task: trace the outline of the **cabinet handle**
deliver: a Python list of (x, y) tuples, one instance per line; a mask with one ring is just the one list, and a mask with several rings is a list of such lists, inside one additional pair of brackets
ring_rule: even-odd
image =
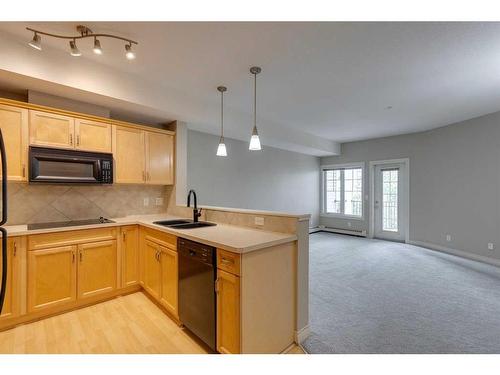
[(126, 240), (126, 232), (122, 232), (123, 242), (127, 241)]
[(147, 180), (150, 181), (151, 179), (150, 174), (151, 173), (147, 172)]
[(74, 135), (70, 134), (70, 145), (73, 145), (73, 136)]
[(26, 177), (26, 167), (24, 163), (22, 166), (22, 176), (25, 177)]
[(17, 243), (18, 242), (14, 241), (13, 246), (13, 256), (15, 257), (17, 253)]
[(81, 145), (80, 144), (80, 137), (78, 134), (76, 140), (77, 138), (77, 146)]
[(72, 251), (72, 263), (76, 262), (75, 261), (75, 253), (76, 252)]
[(80, 261), (81, 263), (83, 259), (83, 252), (81, 251), (79, 251), (79, 255)]
[(146, 181), (145, 176), (145, 172), (143, 171), (142, 173), (143, 181)]

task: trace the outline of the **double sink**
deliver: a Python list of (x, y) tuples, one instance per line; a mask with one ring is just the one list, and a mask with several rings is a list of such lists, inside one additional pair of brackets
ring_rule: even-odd
[(215, 223), (203, 221), (195, 221), (187, 219), (179, 219), (177, 220), (171, 220), (157, 221), (152, 223), (155, 224), (175, 229), (189, 229), (205, 227), (211, 226), (215, 226), (217, 224)]

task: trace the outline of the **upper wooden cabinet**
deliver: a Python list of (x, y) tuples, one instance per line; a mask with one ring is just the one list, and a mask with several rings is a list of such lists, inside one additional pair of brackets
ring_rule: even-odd
[(145, 166), (144, 131), (134, 128), (115, 126), (113, 129), (113, 151), (115, 162), (115, 183), (141, 183), (145, 182)]
[(30, 144), (39, 146), (65, 148), (74, 148), (74, 124), (75, 122), (73, 117), (45, 112), (30, 110), (29, 113), (30, 117), (29, 130), (29, 134)]
[(158, 185), (168, 185), (173, 184), (174, 180), (173, 160), (174, 150), (173, 136), (169, 134), (145, 131), (140, 129), (128, 127), (113, 126), (113, 151), (115, 162), (115, 183), (142, 183)]
[(0, 105), (0, 125), (6, 149), (8, 180), (17, 181), (27, 181), (27, 176), (28, 141), (28, 110), (21, 108), (5, 105)]
[(112, 152), (112, 137), (111, 124), (107, 123), (93, 121), (80, 119), (75, 119), (75, 123), (76, 149), (88, 151), (100, 152), (104, 152), (108, 153)]
[(148, 184), (169, 185), (174, 183), (173, 164), (174, 147), (173, 136), (171, 135), (159, 133), (147, 132), (146, 135), (146, 179)]

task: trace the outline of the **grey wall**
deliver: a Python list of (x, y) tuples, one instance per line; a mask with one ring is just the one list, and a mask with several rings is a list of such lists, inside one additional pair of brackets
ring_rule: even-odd
[(291, 213), (311, 213), (311, 226), (317, 226), (319, 214), (319, 158), (264, 146), (262, 152), (249, 152), (247, 142), (230, 139), (225, 139), (229, 157), (217, 157), (216, 153), (219, 137), (190, 130), (188, 136), (187, 187), (196, 190), (200, 204), (205, 205), (290, 212)]
[[(410, 240), (429, 243), (470, 253), (476, 255), (500, 259), (500, 215), (499, 211), (500, 191), (500, 112), (492, 114), (426, 132), (343, 144), (341, 156), (322, 158), (320, 164), (332, 164), (365, 161), (367, 167), (365, 175), (365, 194), (369, 194), (368, 189), (368, 161), (389, 159), (410, 158)], [(347, 221), (322, 217), (319, 223), (332, 227), (347, 228)], [(351, 221), (351, 226), (368, 230), (369, 213), (367, 209), (364, 221)], [(494, 242), (496, 249), (492, 251), (487, 249), (488, 242)], [(452, 238), (451, 242), (446, 242), (446, 234), (450, 234)], [(365, 209), (369, 203), (365, 200)]]

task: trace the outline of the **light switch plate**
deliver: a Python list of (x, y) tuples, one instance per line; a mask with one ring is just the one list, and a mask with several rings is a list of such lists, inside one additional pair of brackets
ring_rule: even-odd
[(163, 202), (163, 198), (156, 198), (155, 201), (156, 206), (162, 206), (164, 201)]
[(446, 235), (446, 241), (449, 242), (451, 241), (451, 235)]
[(494, 244), (492, 243), (488, 243), (488, 249), (490, 250), (494, 250)]
[(255, 217), (254, 221), (255, 225), (263, 226), (264, 224), (264, 217)]

